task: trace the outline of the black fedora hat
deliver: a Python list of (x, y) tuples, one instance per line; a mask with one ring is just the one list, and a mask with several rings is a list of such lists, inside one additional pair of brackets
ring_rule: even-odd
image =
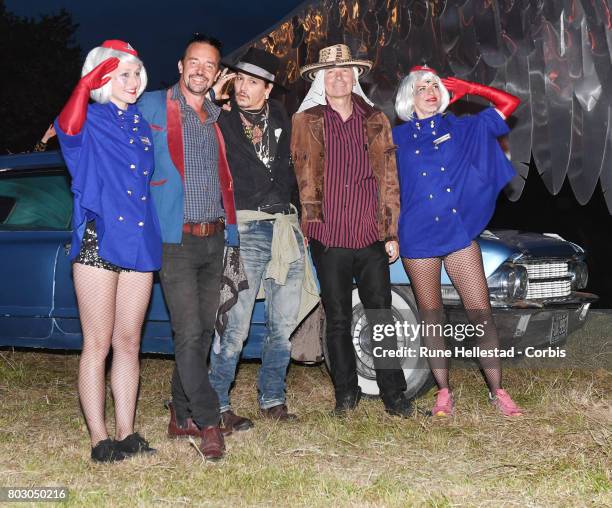
[(281, 63), (277, 56), (255, 47), (250, 47), (243, 56), (239, 58), (234, 64), (224, 63), (224, 65), (235, 71), (240, 72), (262, 79), (283, 89), (287, 90), (284, 85), (276, 81), (276, 77)]

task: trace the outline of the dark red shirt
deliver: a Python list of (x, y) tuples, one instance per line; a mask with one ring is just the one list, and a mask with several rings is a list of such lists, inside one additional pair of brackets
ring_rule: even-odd
[(323, 203), (323, 223), (307, 223), (306, 235), (317, 240), (327, 247), (337, 247), (358, 249), (366, 247), (378, 241), (378, 224), (377, 219), (378, 197), (377, 183), (370, 164), (367, 148), (367, 140), (365, 130), (364, 111), (353, 100), (353, 112), (345, 122), (339, 114), (327, 104), (324, 114), (324, 129), (326, 149), (324, 194)]

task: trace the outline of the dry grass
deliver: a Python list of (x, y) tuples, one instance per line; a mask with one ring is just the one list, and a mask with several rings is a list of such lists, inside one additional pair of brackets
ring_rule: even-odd
[[(240, 413), (256, 418), (256, 429), (228, 438), (228, 457), (219, 464), (204, 463), (190, 442), (166, 440), (167, 414), (161, 402), (168, 396), (172, 361), (166, 358), (143, 359), (141, 391), (136, 428), (159, 449), (157, 455), (112, 465), (95, 465), (89, 461), (87, 432), (78, 405), (76, 387), (77, 354), (50, 354), (31, 351), (0, 351), (0, 486), (67, 486), (70, 490), (69, 505), (131, 505), (346, 506), (612, 506), (611, 479), (612, 375), (609, 368), (611, 317), (593, 314), (585, 330), (573, 337), (571, 349), (583, 351), (586, 343), (603, 355), (605, 368), (506, 369), (505, 384), (529, 415), (515, 420), (503, 419), (487, 403), (482, 381), (475, 370), (455, 369), (452, 376), (457, 402), (457, 415), (447, 421), (419, 416), (404, 421), (384, 415), (380, 401), (364, 400), (354, 415), (344, 420), (327, 416), (334, 399), (325, 367), (292, 366), (288, 379), (289, 407), (300, 415), (299, 423), (279, 425), (257, 419), (255, 387), (257, 364), (242, 365), (232, 398)], [(424, 408), (431, 404), (432, 391), (417, 403)], [(113, 413), (109, 403), (109, 422)]]

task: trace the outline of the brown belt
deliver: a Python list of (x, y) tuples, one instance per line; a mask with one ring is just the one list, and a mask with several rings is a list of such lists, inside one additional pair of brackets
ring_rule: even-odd
[(199, 237), (206, 237), (211, 236), (215, 234), (224, 230), (224, 224), (225, 224), (223, 219), (219, 219), (211, 222), (193, 223), (187, 223), (183, 224), (183, 232)]

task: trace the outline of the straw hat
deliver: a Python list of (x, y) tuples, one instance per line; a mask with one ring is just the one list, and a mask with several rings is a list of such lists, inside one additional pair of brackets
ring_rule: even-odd
[(334, 67), (355, 67), (357, 70), (358, 78), (368, 73), (372, 66), (372, 61), (366, 60), (353, 59), (350, 49), (345, 44), (337, 44), (337, 45), (326, 47), (319, 51), (319, 62), (306, 65), (300, 69), (301, 76), (306, 80), (312, 82), (315, 78), (317, 71)]

